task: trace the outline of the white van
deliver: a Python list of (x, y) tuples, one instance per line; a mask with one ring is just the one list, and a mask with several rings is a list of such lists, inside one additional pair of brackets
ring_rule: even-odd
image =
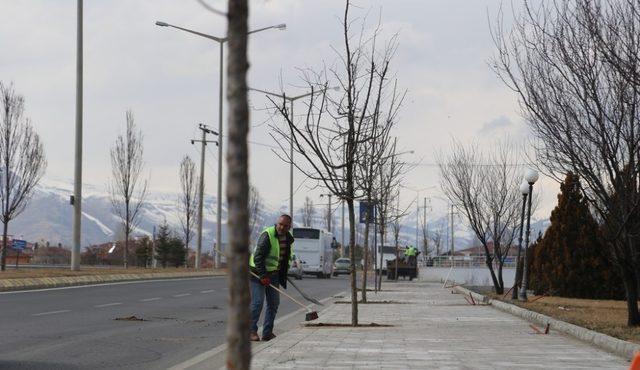
[[(396, 250), (395, 246), (382, 246), (382, 274), (385, 275), (387, 270), (387, 262), (390, 261), (395, 260), (396, 256)], [(376, 270), (380, 267), (380, 254), (379, 250), (376, 256), (376, 264), (375, 262)], [(399, 258), (403, 258), (404, 254), (404, 248), (399, 248)]]
[(333, 271), (333, 248), (332, 250), (333, 235), (325, 230), (312, 228), (293, 228), (294, 244), (294, 250), (296, 255), (302, 262), (302, 266), (304, 274), (310, 274), (315, 275), (319, 278), (330, 278)]

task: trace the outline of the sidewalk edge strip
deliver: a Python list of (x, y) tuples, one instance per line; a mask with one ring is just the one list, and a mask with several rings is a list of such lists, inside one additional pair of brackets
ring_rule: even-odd
[[(226, 342), (212, 349), (195, 356), (192, 358), (167, 369), (169, 370), (182, 370), (199, 364), (214, 356), (226, 350), (227, 347)], [(275, 320), (274, 324), (277, 325), (307, 310), (301, 308)], [(266, 342), (256, 348), (252, 348), (252, 357), (256, 354), (269, 346), (270, 342)], [(344, 291), (323, 299), (319, 301), (323, 304), (330, 301), (336, 295), (344, 294)], [(328, 306), (319, 312), (323, 312), (331, 308), (333, 306)]]
[(528, 321), (543, 325), (550, 324), (552, 329), (618, 355), (627, 359), (631, 360), (636, 352), (640, 352), (640, 345), (626, 341), (601, 333), (563, 321), (501, 301), (492, 299), (488, 297), (469, 290), (457, 285), (454, 289), (457, 293), (470, 294), (477, 300), (489, 304), (499, 310), (522, 318)]

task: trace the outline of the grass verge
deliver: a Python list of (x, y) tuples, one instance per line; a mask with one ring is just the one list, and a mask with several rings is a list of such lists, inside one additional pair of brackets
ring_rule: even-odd
[[(132, 268), (110, 267), (105, 268), (87, 267), (81, 267), (81, 271), (72, 271), (68, 268), (22, 268), (17, 270), (9, 269), (0, 273), (0, 280), (5, 279), (33, 278), (52, 277), (67, 277), (76, 276), (99, 275), (128, 274), (170, 273), (176, 273), (195, 272), (194, 268), (140, 268), (136, 267)], [(202, 269), (198, 271), (206, 271), (208, 270)], [(221, 272), (223, 270), (217, 270)]]
[(490, 294), (491, 298), (505, 302), (567, 322), (624, 340), (640, 344), (640, 328), (631, 328), (627, 326), (627, 309), (625, 301), (580, 299), (575, 298), (551, 297), (546, 296), (536, 300), (537, 296), (529, 296), (529, 302), (522, 302), (494, 294)]

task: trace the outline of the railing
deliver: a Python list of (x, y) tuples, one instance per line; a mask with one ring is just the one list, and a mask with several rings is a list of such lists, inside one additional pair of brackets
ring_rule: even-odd
[[(453, 259), (449, 256), (440, 256), (436, 257), (433, 257), (427, 260), (422, 260), (421, 266), (446, 267), (452, 267), (469, 268), (482, 268), (486, 267), (486, 261), (484, 257), (478, 256), (454, 256)], [(508, 257), (504, 263), (503, 268), (515, 268), (516, 262), (514, 257)], [(494, 260), (493, 265), (494, 269), (498, 267), (498, 263)]]

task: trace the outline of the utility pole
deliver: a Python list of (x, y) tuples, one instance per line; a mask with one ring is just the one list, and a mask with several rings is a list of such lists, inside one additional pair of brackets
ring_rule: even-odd
[(154, 224), (153, 228), (152, 239), (152, 262), (151, 264), (154, 269), (157, 267), (156, 250), (156, 227)]
[[(199, 271), (200, 264), (202, 245), (203, 213), (204, 187), (204, 176), (205, 154), (205, 149), (207, 142), (213, 142), (219, 145), (218, 141), (206, 141), (206, 134), (211, 134), (218, 135), (218, 133), (209, 129), (205, 124), (199, 124), (198, 128), (202, 131), (202, 136), (201, 140), (191, 140), (192, 145), (193, 144), (198, 141), (201, 143), (201, 150), (200, 171), (199, 186), (198, 209), (197, 241), (195, 261), (195, 269)], [(220, 174), (218, 174), (219, 178)]]
[(418, 247), (419, 245), (419, 199), (417, 195), (416, 200), (416, 242), (415, 246)]
[(327, 218), (328, 230), (331, 234), (332, 230), (331, 224), (332, 218), (332, 214), (331, 209), (332, 203), (331, 198), (332, 200), (332, 194), (329, 194), (328, 197), (329, 201), (327, 213)]
[(341, 247), (342, 245), (341, 252), (341, 257), (344, 257), (345, 231), (345, 211), (344, 200), (342, 200), (342, 210), (341, 229)]
[(82, 215), (81, 211), (82, 193), (82, 151), (83, 129), (83, 36), (83, 0), (77, 0), (77, 39), (76, 72), (76, 101), (75, 124), (75, 152), (74, 175), (74, 195), (71, 202), (74, 208), (73, 225), (73, 246), (71, 260), (71, 270), (76, 271), (80, 270), (81, 234), (81, 219)]
[(451, 208), (451, 217), (450, 215), (451, 220), (451, 224), (450, 228), (451, 232), (451, 247), (450, 245), (451, 251), (451, 257), (452, 265), (453, 267), (454, 255), (454, 207), (452, 203)]
[(427, 199), (428, 198), (424, 197), (423, 216), (423, 225), (424, 229), (423, 234), (423, 246), (424, 252), (423, 259), (427, 258), (428, 246), (428, 235), (427, 214)]

